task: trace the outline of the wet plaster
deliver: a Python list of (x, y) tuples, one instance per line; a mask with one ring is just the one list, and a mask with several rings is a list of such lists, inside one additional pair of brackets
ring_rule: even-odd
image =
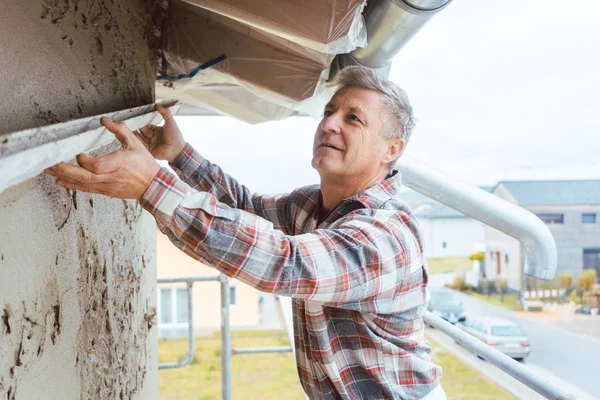
[[(158, 398), (157, 375), (157, 334), (155, 324), (155, 225), (153, 220), (137, 203), (66, 190), (55, 185), (51, 176), (40, 175), (5, 190), (0, 197), (0, 399), (154, 399)], [(154, 94), (155, 55), (149, 44), (157, 39), (154, 16), (148, 16), (148, 4), (142, 0), (22, 0), (4, 3), (0, 17), (0, 142), (5, 133), (152, 103)], [(102, 154), (119, 147), (114, 143), (97, 151)]]
[(153, 219), (134, 201), (125, 201), (70, 191), (56, 187), (49, 176), (41, 176), (12, 187), (0, 196), (0, 280), (2, 287), (0, 294), (0, 398), (13, 399), (77, 399), (157, 399), (157, 367), (155, 313), (155, 227)]
[(26, 129), (150, 103), (154, 98), (155, 55), (150, 49), (149, 44), (157, 41), (156, 23), (147, 12), (153, 0), (22, 0), (3, 3), (0, 15), (0, 88), (0, 134)]

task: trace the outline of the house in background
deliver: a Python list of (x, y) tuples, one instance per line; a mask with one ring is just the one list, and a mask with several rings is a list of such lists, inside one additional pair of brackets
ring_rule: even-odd
[[(174, 283), (172, 284), (159, 284), (157, 290), (157, 318), (160, 338), (187, 337), (189, 320), (186, 287), (186, 283)], [(174, 246), (162, 232), (157, 232), (157, 278), (197, 276), (211, 276), (218, 275), (218, 271), (203, 264), (193, 259)], [(221, 323), (221, 284), (217, 281), (193, 283), (193, 317), (194, 331), (196, 335), (209, 334), (220, 329)], [(249, 286), (231, 278), (230, 283), (230, 324), (232, 329), (257, 329), (260, 325), (259, 298), (260, 292)]]
[(469, 256), (474, 253), (476, 245), (483, 242), (484, 234), (485, 224), (467, 216), (443, 204), (438, 204), (417, 214), (420, 223), (423, 240), (423, 244), (425, 256), (431, 258), (457, 256)]
[[(600, 180), (577, 180), (573, 181), (511, 181), (501, 182), (493, 189), (492, 193), (535, 214), (547, 224), (556, 242), (558, 253), (558, 264), (557, 275), (563, 273), (572, 273), (575, 279), (583, 269), (594, 269), (600, 274)], [(507, 280), (509, 289), (518, 290), (526, 289), (523, 277), (523, 252), (517, 240), (490, 227), (485, 227), (485, 260), (484, 277), (491, 281), (502, 278)]]
[[(425, 256), (431, 258), (458, 256), (469, 257), (483, 244), (485, 224), (447, 206), (416, 192), (403, 192), (400, 196), (410, 207), (418, 218), (421, 230)], [(494, 187), (480, 187), (488, 192)]]

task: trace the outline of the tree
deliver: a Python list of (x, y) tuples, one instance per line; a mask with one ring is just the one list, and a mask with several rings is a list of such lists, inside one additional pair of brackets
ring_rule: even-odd
[(578, 277), (577, 282), (577, 286), (579, 291), (580, 297), (581, 302), (583, 302), (583, 293), (592, 289), (597, 281), (597, 275), (595, 270), (591, 269), (588, 269), (581, 272)]
[(564, 273), (559, 275), (559, 287), (562, 288), (566, 289), (566, 294), (564, 295), (568, 296), (568, 295), (572, 289), (573, 281), (573, 275), (570, 273)]
[(507, 283), (506, 279), (499, 279), (495, 281), (495, 286), (498, 292), (500, 293), (501, 297), (501, 302), (505, 301), (504, 300), (504, 294), (507, 288)]

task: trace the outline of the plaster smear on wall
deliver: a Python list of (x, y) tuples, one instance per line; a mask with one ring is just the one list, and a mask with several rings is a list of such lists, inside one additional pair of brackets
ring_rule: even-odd
[(156, 389), (156, 329), (154, 325), (155, 306), (154, 221), (137, 203), (70, 191), (57, 187), (50, 176), (40, 176), (13, 187), (0, 197), (0, 280), (2, 286), (0, 300), (0, 397), (10, 399), (75, 399), (155, 398)]
[[(57, 187), (51, 177), (42, 175), (7, 189), (0, 197), (0, 398), (9, 400), (30, 399), (156, 399), (158, 395), (157, 344), (155, 319), (155, 223), (136, 203), (70, 191)], [(0, 135), (25, 129), (152, 103), (155, 69), (150, 44), (155, 20), (144, 0), (23, 0), (3, 3), (0, 15)], [(100, 153), (112, 150), (106, 146)]]
[(155, 37), (150, 9), (152, 0), (20, 0), (3, 3), (0, 18), (0, 79), (3, 95), (0, 100), (0, 134), (136, 106), (151, 103), (154, 96), (155, 59), (147, 44)]

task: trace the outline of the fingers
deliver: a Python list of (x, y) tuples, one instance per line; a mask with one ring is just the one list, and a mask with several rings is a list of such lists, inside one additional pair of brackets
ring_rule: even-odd
[(99, 157), (95, 157), (89, 156), (85, 154), (79, 154), (76, 158), (79, 165), (84, 168), (96, 174), (106, 174), (115, 171), (119, 169), (123, 161), (123, 153), (118, 151)]
[(155, 134), (156, 130), (156, 126), (154, 125), (146, 125), (148, 126), (141, 127), (139, 130), (140, 135), (144, 138), (147, 139), (149, 139)]
[(150, 148), (149, 141), (143, 136), (141, 134), (139, 130), (135, 130), (137, 131), (133, 131), (133, 133), (138, 140), (142, 143), (145, 148), (149, 150)]
[(97, 179), (95, 174), (82, 167), (62, 162), (58, 164), (51, 168), (48, 168), (45, 172), (58, 178), (62, 180), (81, 185), (86, 187), (97, 182)]
[(112, 132), (121, 143), (124, 148), (128, 148), (133, 147), (135, 142), (133, 133), (127, 127), (124, 123), (119, 121), (115, 121), (107, 117), (102, 117), (100, 121), (102, 125), (106, 127), (110, 132)]
[(174, 119), (172, 114), (169, 108), (166, 108), (159, 104), (156, 104), (155, 107), (158, 112), (159, 112), (166, 122), (170, 122)]

